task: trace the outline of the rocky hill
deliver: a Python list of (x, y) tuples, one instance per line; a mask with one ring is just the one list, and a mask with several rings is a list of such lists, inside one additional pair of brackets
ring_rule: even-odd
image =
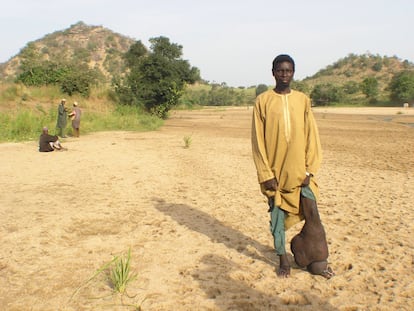
[(67, 29), (49, 34), (40, 39), (29, 43), (21, 50), (19, 54), (13, 57), (7, 62), (0, 65), (0, 80), (13, 80), (19, 72), (19, 68), (23, 59), (31, 58), (35, 61), (39, 62), (48, 60), (58, 63), (64, 61), (74, 61), (87, 63), (89, 67), (99, 69), (108, 80), (114, 75), (122, 73), (125, 69), (122, 54), (126, 52), (135, 40), (112, 31), (101, 26), (89, 26), (82, 22), (78, 22)]
[(414, 64), (407, 60), (402, 60), (395, 56), (390, 57), (386, 56), (375, 55), (369, 53), (361, 55), (350, 54), (344, 58), (340, 59), (333, 64), (319, 71), (313, 76), (301, 80), (306, 83), (311, 87), (317, 84), (330, 83), (335, 85), (342, 86), (352, 81), (352, 82), (361, 83), (365, 78), (372, 77), (377, 79), (381, 88), (384, 90), (394, 75), (404, 70), (414, 70)]
[[(29, 43), (15, 56), (7, 62), (0, 65), (0, 81), (12, 81), (17, 77), (22, 61), (38, 62), (49, 61), (56, 63), (67, 61), (75, 61), (79, 63), (86, 63), (91, 68), (99, 69), (108, 82), (115, 75), (119, 75), (125, 72), (125, 66), (122, 56), (136, 40), (114, 32), (101, 26), (93, 26), (87, 25), (83, 22), (78, 22), (67, 29), (49, 34), (40, 39)], [(385, 92), (388, 85), (394, 75), (404, 70), (414, 70), (414, 64), (407, 60), (402, 60), (395, 56), (381, 56), (368, 53), (361, 55), (351, 54), (320, 70), (316, 74), (301, 81), (309, 93), (315, 85), (327, 83), (340, 87), (360, 84), (366, 77), (373, 77), (378, 80), (380, 92)]]

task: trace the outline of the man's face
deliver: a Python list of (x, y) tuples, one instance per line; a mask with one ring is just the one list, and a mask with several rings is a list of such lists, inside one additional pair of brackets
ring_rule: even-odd
[(277, 64), (276, 68), (272, 70), (277, 85), (282, 86), (289, 86), (292, 80), (294, 75), (293, 66), (290, 62), (284, 62)]

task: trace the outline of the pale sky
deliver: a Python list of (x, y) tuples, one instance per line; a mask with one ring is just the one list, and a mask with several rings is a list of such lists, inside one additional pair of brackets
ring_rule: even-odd
[(148, 39), (161, 36), (169, 37), (170, 41), (183, 46), (183, 58), (200, 69), (202, 78), (210, 82), (225, 83), (230, 86), (249, 86), (261, 84), (275, 84), (270, 70), (272, 61), (278, 54), (290, 54), (296, 62), (296, 79), (302, 79), (315, 73), (351, 53), (358, 54), (369, 53), (382, 56), (396, 56), (402, 60), (414, 61), (414, 0), (348, 0), (344, 1), (326, 0), (245, 0), (209, 0), (205, 1), (187, 0), (41, 0), (2, 0), (0, 14), (0, 63), (5, 62), (17, 54), (28, 42), (37, 40), (48, 34), (65, 29), (80, 21), (88, 25), (101, 26), (136, 40), (140, 40), (149, 47)]

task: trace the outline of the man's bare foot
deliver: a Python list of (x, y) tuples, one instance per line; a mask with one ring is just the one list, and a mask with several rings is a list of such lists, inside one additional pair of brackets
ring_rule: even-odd
[(327, 279), (329, 279), (336, 275), (335, 274), (333, 270), (328, 266), (325, 270), (320, 273), (320, 275)]
[(316, 261), (318, 262), (314, 262), (307, 266), (308, 271), (315, 275), (319, 275), (327, 279), (328, 279), (332, 278), (335, 274), (333, 270), (328, 265), (327, 261)]
[(277, 276), (280, 278), (288, 278), (290, 275), (290, 266), (279, 266), (279, 268), (277, 272)]
[(280, 263), (279, 268), (277, 272), (277, 276), (280, 278), (288, 278), (290, 275), (290, 270), (291, 268), (289, 263), (288, 258), (286, 254), (282, 255), (279, 255)]

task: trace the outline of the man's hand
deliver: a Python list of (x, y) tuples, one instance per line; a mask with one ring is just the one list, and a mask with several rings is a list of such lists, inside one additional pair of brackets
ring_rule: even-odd
[(265, 190), (276, 191), (278, 186), (278, 184), (276, 178), (274, 178), (269, 180), (268, 180), (262, 183), (263, 186)]

